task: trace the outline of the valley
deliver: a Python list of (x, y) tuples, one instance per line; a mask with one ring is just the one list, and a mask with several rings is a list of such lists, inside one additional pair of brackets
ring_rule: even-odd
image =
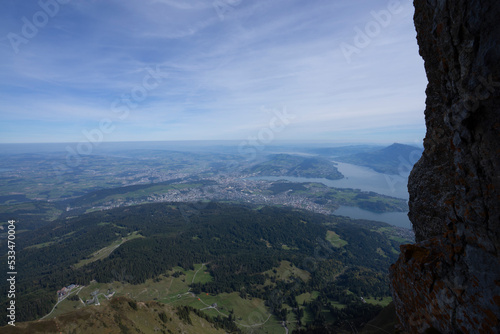
[[(274, 153), (247, 160), (225, 148), (210, 153), (151, 150), (121, 151), (113, 154), (82, 156), (77, 166), (65, 166), (63, 153), (10, 155), (9, 165), (0, 165), (4, 182), (0, 187), (5, 195), (0, 197), (0, 243), (8, 236), (3, 220), (16, 219), (18, 260), (26, 269), (16, 282), (19, 293), (17, 313), (19, 322), (26, 328), (53, 326), (78, 333), (74, 326), (78, 319), (96, 313), (104, 318), (90, 324), (93, 328), (116, 327), (122, 332), (142, 328), (133, 313), (156, 319), (157, 329), (170, 332), (169, 321), (196, 329), (199, 323), (211, 333), (220, 329), (236, 333), (293, 333), (325, 326), (337, 330), (360, 328), (391, 302), (386, 269), (399, 255), (399, 245), (414, 241), (411, 229), (363, 219), (354, 219), (336, 214), (347, 208), (354, 208), (375, 214), (404, 213), (409, 209), (405, 199), (356, 188), (328, 186), (328, 182), (349, 183), (329, 156), (313, 156), (309, 153)], [(368, 150), (364, 147), (340, 149), (344, 153)], [(117, 314), (125, 315), (128, 320), (118, 321)], [(25, 322), (37, 319), (41, 322)]]
[[(68, 165), (67, 158), (64, 153), (8, 155), (8, 160), (0, 160), (1, 193), (6, 195), (0, 196), (0, 220), (15, 216), (26, 230), (36, 228), (59, 217), (70, 216), (92, 211), (154, 202), (222, 201), (263, 205), (278, 205), (311, 210), (318, 213), (331, 214), (341, 206), (351, 206), (375, 212), (406, 212), (408, 207), (404, 198), (393, 196), (394, 190), (385, 195), (372, 191), (359, 190), (366, 184), (368, 189), (374, 188), (363, 180), (350, 187), (351, 181), (344, 179), (333, 163), (322, 157), (308, 158), (287, 154), (265, 156), (249, 161), (227, 149), (221, 152), (207, 153), (151, 150), (121, 151), (113, 154), (81, 156), (77, 166)], [(405, 185), (398, 179), (394, 181), (386, 176), (386, 188)], [(343, 182), (336, 186), (327, 185), (329, 178)], [(281, 175), (283, 179), (265, 179), (265, 175)]]

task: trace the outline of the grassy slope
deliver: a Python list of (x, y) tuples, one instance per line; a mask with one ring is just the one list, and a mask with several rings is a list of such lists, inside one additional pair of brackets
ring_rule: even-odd
[[(196, 264), (194, 270), (187, 270), (177, 267), (168, 273), (168, 277), (162, 276), (161, 280), (149, 280), (143, 284), (134, 285), (116, 281), (112, 283), (93, 283), (83, 288), (77, 295), (84, 301), (91, 299), (91, 293), (99, 290), (99, 302), (104, 306), (110, 303), (102, 294), (107, 293), (108, 289), (116, 293), (111, 300), (118, 298), (130, 298), (140, 303), (147, 303), (152, 300), (157, 301), (172, 308), (179, 306), (189, 306), (201, 310), (206, 314), (213, 317), (219, 316), (227, 317), (232, 310), (237, 323), (242, 330), (254, 330), (258, 327), (259, 333), (283, 333), (284, 329), (276, 317), (271, 315), (265, 305), (264, 300), (256, 298), (241, 298), (237, 292), (215, 295), (205, 294), (195, 295), (191, 293), (188, 285), (192, 282), (198, 283), (211, 281), (212, 277), (201, 264)], [(101, 306), (85, 306), (81, 301), (71, 301), (66, 299), (59, 304), (56, 309), (47, 319), (59, 318), (77, 310), (84, 312), (90, 308), (95, 308)], [(293, 274), (308, 280), (308, 273), (290, 265), (289, 261), (283, 261), (279, 267), (275, 268), (279, 277), (283, 279), (289, 278)], [(217, 309), (208, 307), (217, 302)], [(174, 272), (183, 273), (176, 277), (172, 276)]]
[(335, 231), (328, 230), (327, 233), (326, 240), (330, 242), (333, 246), (339, 248), (344, 246), (348, 244), (347, 241), (341, 239), (339, 235), (334, 232)]
[(75, 268), (79, 268), (85, 265), (98, 260), (101, 260), (107, 257), (116, 249), (121, 245), (126, 242), (133, 239), (138, 238), (144, 237), (140, 235), (136, 232), (132, 232), (129, 236), (121, 238), (113, 242), (112, 244), (101, 249), (92, 254), (90, 258), (81, 261), (74, 265)]
[[(125, 333), (172, 333), (207, 334), (225, 333), (223, 329), (216, 330), (213, 325), (191, 313), (192, 325), (184, 323), (177, 315), (175, 309), (170, 306), (154, 302), (138, 302), (135, 310), (132, 299), (121, 297), (103, 303), (99, 306), (93, 306), (61, 315), (54, 319), (21, 323), (17, 323), (15, 327), (9, 326), (0, 328), (0, 332), (7, 334), (29, 334), (38, 332), (45, 333)], [(158, 315), (164, 311), (166, 317), (166, 322), (162, 321)]]
[[(236, 322), (242, 330), (249, 330), (258, 328), (259, 333), (282, 333), (284, 330), (277, 318), (271, 315), (263, 300), (256, 298), (241, 298), (237, 292), (215, 295), (205, 294), (195, 295), (189, 292), (189, 283), (193, 282), (197, 283), (211, 281), (212, 277), (201, 264), (196, 264), (194, 270), (187, 270), (177, 267), (168, 273), (168, 277), (163, 276), (158, 280), (148, 280), (145, 284), (134, 285), (120, 282), (106, 283), (94, 283), (83, 288), (78, 294), (83, 301), (91, 299), (91, 293), (99, 290), (99, 300), (102, 305), (109, 303), (102, 294), (107, 293), (108, 289), (115, 292), (114, 297), (125, 297), (130, 298), (140, 303), (154, 300), (173, 307), (184, 305), (198, 309), (211, 316), (228, 316), (230, 311), (234, 312)], [(282, 280), (288, 280), (293, 275), (307, 281), (310, 275), (306, 272), (293, 266), (287, 261), (282, 261), (279, 267), (275, 267), (276, 273), (271, 270), (267, 273)], [(64, 300), (47, 319), (57, 318), (76, 310), (84, 310), (90, 308), (79, 301)], [(297, 299), (300, 306), (304, 300), (309, 302), (318, 297), (319, 292), (301, 294)], [(306, 312), (303, 320), (312, 320), (310, 315)], [(289, 317), (292, 322), (296, 321), (295, 316), (290, 313)], [(217, 310), (209, 307), (217, 302)], [(172, 276), (174, 272), (183, 273), (176, 277)], [(289, 329), (293, 328), (294, 324), (290, 324)], [(345, 307), (339, 303), (338, 307)]]

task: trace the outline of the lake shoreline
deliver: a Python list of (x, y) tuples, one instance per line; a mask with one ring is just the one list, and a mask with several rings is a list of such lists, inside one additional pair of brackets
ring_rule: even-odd
[[(332, 161), (340, 172), (344, 175), (344, 178), (339, 180), (330, 180), (323, 178), (312, 178), (281, 176), (259, 176), (247, 178), (251, 180), (278, 181), (282, 180), (299, 183), (320, 183), (333, 188), (354, 189), (358, 189), (362, 191), (371, 191), (378, 194), (408, 200), (409, 196), (407, 188), (407, 176), (383, 174), (375, 171), (369, 168), (335, 161)], [(411, 229), (412, 226), (406, 212), (391, 212), (379, 213), (366, 210), (356, 207), (342, 206), (332, 214), (346, 216), (353, 219), (364, 219), (384, 222), (391, 225)]]

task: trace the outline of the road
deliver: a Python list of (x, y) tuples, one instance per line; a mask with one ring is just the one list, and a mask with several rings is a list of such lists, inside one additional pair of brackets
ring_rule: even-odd
[[(52, 310), (46, 315), (39, 320), (41, 320), (47, 317), (56, 309), (57, 305), (68, 297), (72, 294), (73, 289), (71, 291), (66, 294), (66, 296), (59, 300), (58, 301), (54, 306)], [(77, 295), (84, 287), (85, 286), (80, 286), (77, 292)], [(74, 288), (75, 290), (76, 288), (76, 287)]]
[(288, 327), (287, 329), (287, 325), (285, 321), (282, 321), (282, 326), (283, 326), (285, 330), (285, 334), (288, 334), (289, 332)]
[(207, 263), (202, 263), (201, 267), (196, 271), (192, 279), (191, 285), (192, 284), (193, 284), (195, 279), (198, 272), (205, 267), (205, 265), (209, 264)]

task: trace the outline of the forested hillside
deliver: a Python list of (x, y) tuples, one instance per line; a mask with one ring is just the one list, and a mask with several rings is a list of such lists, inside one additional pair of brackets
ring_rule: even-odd
[[(274, 207), (257, 208), (216, 203), (180, 204), (163, 203), (142, 205), (92, 213), (56, 221), (39, 230), (23, 232), (18, 239), (18, 264), (24, 268), (17, 283), (18, 295), (18, 321), (33, 320), (49, 313), (56, 302), (56, 291), (71, 283), (83, 286), (94, 280), (98, 282), (112, 282), (118, 280), (116, 273), (122, 273), (127, 283), (140, 284), (149, 279), (157, 279), (178, 266), (191, 271), (196, 263), (205, 263), (212, 280), (191, 284), (191, 292), (215, 295), (237, 292), (243, 298), (257, 298), (265, 301), (268, 311), (276, 317), (286, 319), (292, 314), (303, 326), (327, 322), (331, 322), (341, 326), (344, 319), (367, 321), (354, 310), (363, 309), (364, 317), (373, 316), (380, 308), (362, 302), (361, 297), (385, 298), (389, 296), (386, 270), (397, 256), (400, 242), (389, 225), (381, 223), (354, 221), (345, 218), (321, 215), (308, 212)], [(307, 275), (302, 277), (294, 275), (282, 278), (275, 272), (285, 261)], [(115, 242), (120, 243), (108, 256), (93, 260), (95, 252)], [(297, 296), (312, 292), (319, 297), (303, 301), (299, 308)], [(310, 316), (304, 318), (306, 310)]]
[(332, 162), (326, 159), (315, 157), (307, 157), (284, 154), (278, 154), (274, 155), (271, 155), (267, 161), (258, 164), (247, 169), (246, 172), (264, 176), (286, 176), (299, 177), (320, 178), (324, 178), (332, 180), (342, 179), (344, 177), (338, 170)]

